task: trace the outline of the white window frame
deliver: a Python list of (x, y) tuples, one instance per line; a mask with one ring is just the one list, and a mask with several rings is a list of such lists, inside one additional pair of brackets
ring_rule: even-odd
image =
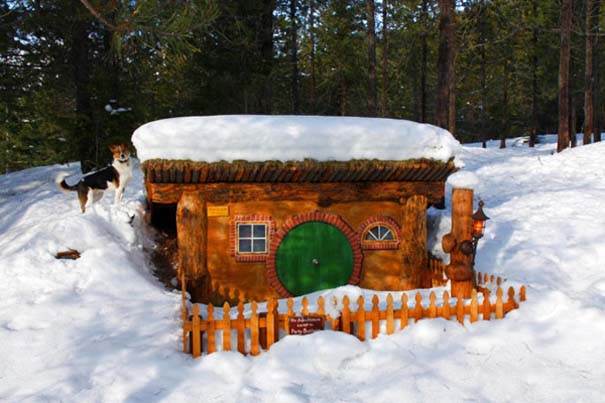
[[(266, 222), (236, 222), (236, 251), (238, 255), (260, 255), (268, 253), (269, 229), (269, 224)], [(251, 232), (250, 237), (240, 237), (240, 227), (241, 225), (251, 226)], [(240, 251), (240, 240), (251, 240), (251, 251)], [(254, 246), (255, 240), (263, 240), (265, 244), (264, 250), (260, 251), (254, 251)], [(264, 226), (264, 237), (256, 237), (254, 234), (254, 226)]]

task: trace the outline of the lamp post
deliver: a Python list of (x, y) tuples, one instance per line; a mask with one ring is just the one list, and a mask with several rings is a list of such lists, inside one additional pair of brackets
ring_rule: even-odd
[(472, 265), (474, 269), (476, 252), (477, 246), (479, 239), (483, 237), (485, 229), (485, 222), (490, 219), (483, 211), (484, 202), (479, 199), (478, 208), (472, 215), (473, 224), (472, 235), (472, 239), (463, 241), (460, 246), (460, 250), (467, 255), (472, 255)]

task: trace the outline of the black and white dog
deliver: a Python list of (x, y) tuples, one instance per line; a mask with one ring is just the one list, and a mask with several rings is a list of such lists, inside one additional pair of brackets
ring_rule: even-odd
[(132, 177), (132, 169), (130, 157), (130, 150), (127, 144), (110, 145), (114, 160), (111, 165), (85, 176), (76, 185), (70, 185), (66, 183), (65, 178), (69, 174), (65, 173), (60, 173), (56, 179), (56, 184), (62, 192), (77, 191), (82, 213), (84, 213), (87, 206), (101, 199), (105, 191), (109, 188), (115, 188), (115, 197), (114, 202), (117, 206), (121, 198), (127, 184)]

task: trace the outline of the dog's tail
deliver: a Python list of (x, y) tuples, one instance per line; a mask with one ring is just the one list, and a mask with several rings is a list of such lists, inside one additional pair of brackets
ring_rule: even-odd
[(78, 187), (77, 185), (70, 185), (66, 183), (65, 178), (70, 175), (66, 172), (62, 172), (56, 177), (55, 182), (57, 186), (62, 192), (77, 191)]

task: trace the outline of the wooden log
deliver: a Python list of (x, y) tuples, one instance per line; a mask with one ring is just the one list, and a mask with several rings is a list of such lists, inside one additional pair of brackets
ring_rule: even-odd
[(245, 354), (245, 325), (244, 306), (243, 302), (240, 301), (237, 307), (238, 312), (236, 325), (237, 327), (237, 341), (238, 351), (243, 354)]
[(231, 329), (230, 310), (230, 306), (228, 302), (225, 302), (223, 306), (223, 318), (222, 322), (223, 330), (223, 351), (231, 351)]
[(468, 255), (462, 252), (461, 247), (464, 241), (471, 241), (472, 237), (473, 191), (470, 189), (462, 189), (458, 188), (453, 190), (452, 195), (452, 225), (451, 232), (443, 238), (449, 241), (444, 245), (442, 241), (442, 246), (449, 246), (454, 243), (456, 245), (450, 249), (450, 263), (446, 268), (445, 272), (447, 277), (451, 280), (452, 297), (471, 298), (471, 292), (475, 285), (475, 276), (472, 265), (472, 254)]
[[(425, 196), (429, 204), (440, 204), (444, 196), (444, 182), (417, 182), (355, 182), (327, 183), (203, 183), (193, 184), (147, 183), (149, 200), (155, 203), (174, 204), (179, 201), (183, 193), (194, 193), (210, 203), (234, 203), (250, 201), (310, 201), (324, 204), (343, 203), (361, 201), (386, 201), (399, 202), (400, 198), (406, 198), (419, 195)], [(195, 170), (191, 178), (195, 179)]]
[(201, 354), (201, 335), (200, 322), (199, 309), (199, 305), (195, 304), (193, 307), (192, 330), (192, 354), (193, 358), (198, 358)]
[(431, 284), (430, 274), (427, 271), (428, 264), (427, 235), (427, 219), (426, 215), (427, 203), (427, 197), (422, 195), (415, 195), (403, 200), (403, 213), (401, 229), (401, 242), (402, 262), (399, 275), (400, 283), (400, 288), (429, 288)]
[(215, 338), (216, 322), (214, 318), (214, 308), (212, 304), (209, 304), (207, 309), (208, 317), (208, 321), (207, 319), (208, 325), (207, 337), (208, 347), (208, 354), (212, 353), (216, 351)]
[(210, 301), (211, 295), (211, 281), (206, 262), (207, 254), (207, 225), (206, 202), (196, 193), (186, 192), (182, 194), (177, 206), (177, 232), (179, 273), (184, 272), (189, 283), (191, 293), (193, 298), (197, 301), (206, 303)]
[(250, 350), (251, 355), (255, 356), (259, 354), (259, 318), (257, 312), (258, 307), (256, 301), (252, 301), (251, 306), (251, 317), (250, 321), (251, 341), (251, 352)]
[(386, 300), (387, 301), (386, 322), (386, 331), (388, 335), (390, 335), (394, 333), (394, 318), (393, 299), (392, 295), (389, 293)]
[(365, 319), (364, 300), (363, 296), (359, 296), (357, 301), (358, 309), (356, 314), (357, 318), (357, 336), (360, 341), (365, 341)]
[(371, 315), (372, 327), (372, 339), (374, 339), (378, 336), (379, 332), (379, 321), (380, 317), (379, 304), (379, 299), (378, 297), (375, 293), (372, 299), (372, 311)]
[(408, 324), (409, 318), (408, 301), (408, 297), (407, 294), (403, 293), (402, 298), (402, 304), (400, 312), (400, 329), (404, 329)]

